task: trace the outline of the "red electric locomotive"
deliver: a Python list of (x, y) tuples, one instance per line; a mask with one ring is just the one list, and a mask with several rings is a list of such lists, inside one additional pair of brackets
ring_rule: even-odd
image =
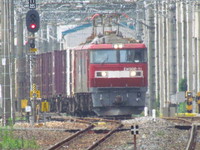
[(147, 89), (147, 49), (145, 44), (139, 42), (133, 39), (123, 37), (121, 32), (119, 32), (119, 29), (114, 31), (106, 31), (105, 22), (108, 21), (109, 28), (114, 17), (118, 18), (121, 14), (113, 14), (101, 15), (97, 14), (92, 17), (94, 20), (94, 27), (98, 28), (95, 24), (98, 20), (102, 21), (103, 30), (103, 34), (100, 34), (96, 37), (90, 39), (90, 41), (72, 50), (71, 52), (73, 60), (72, 63), (74, 67), (71, 71), (73, 72), (73, 88), (75, 93), (85, 92), (89, 92), (92, 97), (92, 101), (93, 111), (97, 114), (101, 116), (106, 116), (139, 114), (143, 111), (145, 104), (145, 97)]
[[(73, 51), (75, 56), (74, 63), (74, 86), (77, 90), (74, 92), (90, 92), (92, 96), (93, 109), (97, 114), (101, 116), (112, 115), (124, 115), (137, 114), (142, 112), (145, 105), (145, 96), (147, 89), (147, 50), (145, 45), (141, 43), (129, 43), (128, 39), (121, 38), (120, 43), (115, 43), (115, 39), (119, 38), (116, 34), (116, 32), (109, 32), (106, 37), (101, 37), (98, 41), (104, 41), (104, 44), (96, 42), (95, 44), (90, 44), (79, 47)], [(112, 41), (106, 44), (106, 40), (101, 38), (107, 38), (112, 37)]]

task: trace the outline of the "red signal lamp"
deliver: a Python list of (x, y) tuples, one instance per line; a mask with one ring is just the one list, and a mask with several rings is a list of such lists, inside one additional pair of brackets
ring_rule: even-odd
[(26, 15), (26, 22), (27, 30), (32, 33), (34, 33), (38, 31), (40, 27), (40, 19), (39, 14), (36, 10), (32, 9), (28, 11)]
[(36, 24), (30, 24), (30, 28), (33, 29), (37, 28), (36, 27)]

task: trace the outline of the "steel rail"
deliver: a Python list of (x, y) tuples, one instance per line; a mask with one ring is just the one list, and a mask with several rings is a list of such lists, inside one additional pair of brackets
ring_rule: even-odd
[(188, 141), (188, 143), (186, 149), (187, 150), (195, 150), (196, 143), (197, 131), (197, 125), (193, 124), (192, 125), (191, 132), (190, 133), (190, 137)]
[(176, 118), (166, 117), (162, 117), (162, 119), (176, 121), (181, 121), (185, 123), (191, 124), (192, 126), (192, 122), (188, 120), (180, 118)]
[(92, 150), (102, 143), (104, 142), (102, 141), (104, 141), (114, 133), (120, 128), (124, 125), (121, 124), (120, 125), (116, 127), (116, 128), (112, 130), (99, 140), (96, 142), (91, 146), (86, 150)]
[(93, 125), (91, 125), (85, 129), (78, 132), (67, 138), (60, 142), (56, 144), (47, 150), (54, 150), (58, 149), (66, 143), (77, 137), (79, 135), (83, 133), (88, 131), (89, 130), (90, 130), (96, 126)]

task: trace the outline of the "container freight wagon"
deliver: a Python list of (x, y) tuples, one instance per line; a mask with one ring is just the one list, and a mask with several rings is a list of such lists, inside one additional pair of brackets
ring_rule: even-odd
[[(91, 101), (90, 94), (84, 93), (75, 93), (71, 91), (68, 90), (72, 89), (69, 83), (72, 81), (70, 73), (67, 73), (67, 69), (70, 68), (66, 66), (68, 62), (70, 66), (70, 61), (67, 61), (67, 52), (66, 50), (62, 50), (60, 51), (55, 51), (36, 55), (35, 77), (36, 84), (38, 89), (41, 91), (41, 95), (42, 101), (47, 100), (50, 104), (50, 111), (53, 112), (65, 112), (74, 115), (81, 115), (90, 114), (92, 110), (91, 109), (92, 105), (90, 104), (89, 106), (88, 101), (92, 102)], [(69, 91), (67, 94), (67, 90)]]
[[(133, 43), (125, 44), (89, 44), (82, 46), (80, 46), (74, 49), (50, 52), (37, 55), (36, 60), (36, 66), (35, 70), (36, 74), (36, 83), (38, 88), (41, 92), (42, 100), (46, 100), (50, 102), (51, 111), (64, 112), (75, 115), (87, 115), (92, 113), (93, 111), (100, 116), (106, 116), (125, 115), (138, 114), (142, 112), (145, 105), (145, 96), (147, 88), (147, 53), (146, 46), (141, 43)], [(115, 34), (114, 32), (109, 34)]]

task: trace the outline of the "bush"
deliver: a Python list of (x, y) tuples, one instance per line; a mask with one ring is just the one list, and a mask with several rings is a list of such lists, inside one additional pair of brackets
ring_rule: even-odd
[(181, 102), (180, 104), (179, 102), (178, 109), (178, 111), (177, 109), (178, 113), (186, 113), (186, 102)]
[(36, 144), (35, 140), (28, 140), (21, 138), (22, 139), (18, 138), (15, 138), (13, 134), (13, 130), (11, 129), (0, 129), (0, 149), (7, 149), (11, 150), (22, 149), (26, 149), (30, 148), (35, 149), (40, 147)]

